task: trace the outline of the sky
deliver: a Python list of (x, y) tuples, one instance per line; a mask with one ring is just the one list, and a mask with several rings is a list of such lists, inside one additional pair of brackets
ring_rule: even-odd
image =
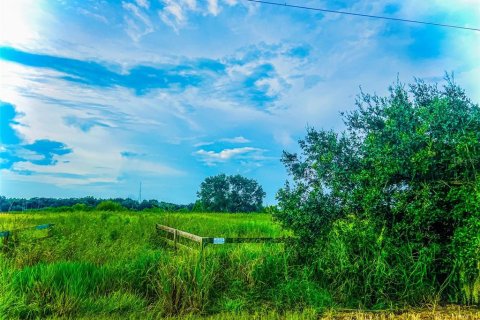
[[(283, 151), (298, 152), (298, 140), (305, 136), (307, 128), (342, 130), (341, 111), (351, 110), (360, 91), (385, 95), (397, 78), (406, 83), (418, 78), (442, 84), (445, 72), (453, 73), (457, 82), (475, 103), (480, 102), (480, 32), (371, 19), (260, 4), (242, 0), (126, 0), (122, 1), (30, 0), (0, 0), (0, 194), (9, 197), (129, 197), (137, 199), (141, 181), (143, 198), (179, 203), (193, 203), (200, 184), (206, 177), (222, 173), (239, 174), (258, 181), (267, 193), (265, 204), (274, 204), (276, 191), (283, 186), (288, 176), (280, 160)], [(289, 0), (289, 4), (457, 25), (480, 28), (480, 0), (391, 0), (353, 1)]]

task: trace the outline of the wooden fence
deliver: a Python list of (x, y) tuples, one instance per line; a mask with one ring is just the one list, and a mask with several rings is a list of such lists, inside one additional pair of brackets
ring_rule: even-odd
[(184, 238), (194, 242), (198, 244), (201, 250), (206, 246), (210, 244), (215, 245), (220, 245), (236, 243), (282, 243), (286, 242), (289, 238), (280, 237), (282, 238), (258, 237), (241, 238), (235, 237), (203, 237), (196, 235), (164, 225), (158, 224), (157, 223), (156, 228), (158, 232), (164, 232), (168, 234), (172, 235), (172, 240), (165, 236), (164, 238), (172, 242), (175, 249), (179, 246), (183, 247), (187, 247), (186, 245), (179, 243), (179, 238)]
[(3, 238), (2, 245), (3, 243), (3, 248), (4, 250), (8, 248), (8, 245), (10, 240), (13, 236), (13, 235), (23, 231), (30, 230), (48, 230), (48, 232), (47, 236), (40, 238), (35, 238), (38, 239), (43, 239), (51, 236), (51, 230), (54, 225), (55, 224), (48, 223), (50, 224), (40, 224), (42, 225), (31, 226), (20, 228), (9, 230), (0, 231), (0, 238)]

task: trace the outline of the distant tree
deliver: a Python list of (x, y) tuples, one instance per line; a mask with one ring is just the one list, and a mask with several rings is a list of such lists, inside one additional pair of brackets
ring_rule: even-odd
[(98, 204), (96, 208), (97, 210), (102, 211), (121, 211), (126, 209), (120, 204), (116, 202), (109, 200), (107, 201), (103, 201)]
[(263, 199), (266, 194), (256, 180), (246, 178), (240, 175), (228, 176), (224, 174), (219, 175), (210, 177), (200, 184), (200, 190), (197, 194), (200, 203), (197, 202), (196, 207), (201, 207), (206, 211), (229, 212), (246, 212), (261, 211)]
[(78, 203), (76, 204), (71, 207), (73, 211), (90, 211), (91, 209), (92, 208), (83, 203)]
[[(28, 199), (20, 198), (7, 198), (4, 196), (0, 196), (0, 212), (13, 212), (17, 211), (49, 209), (51, 212), (68, 211), (67, 207), (72, 209), (75, 211), (83, 211), (85, 208), (89, 210), (98, 206), (101, 202), (106, 201), (114, 202), (124, 208), (132, 210), (157, 209), (167, 211), (191, 210), (195, 204), (177, 204), (154, 200), (145, 200), (140, 203), (137, 200), (120, 198), (110, 199), (105, 200), (92, 197), (74, 198), (39, 198), (37, 197)], [(53, 210), (56, 208), (62, 208), (58, 210)]]

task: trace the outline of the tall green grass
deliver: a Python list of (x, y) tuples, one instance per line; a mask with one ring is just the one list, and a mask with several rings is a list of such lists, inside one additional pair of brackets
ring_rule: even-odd
[(231, 236), (235, 237), (278, 236), (286, 235), (271, 219), (270, 215), (254, 214), (185, 214), (81, 212), (64, 214), (45, 214), (41, 213), (6, 215), (0, 217), (2, 228), (9, 229), (44, 223), (55, 223), (52, 237), (38, 241), (30, 241), (42, 231), (35, 231), (22, 237), (9, 252), (1, 255), (0, 300), (0, 314), (9, 319), (30, 319), (52, 317), (76, 317), (101, 316), (124, 317), (135, 315), (154, 318), (192, 314), (203, 315), (225, 312), (237, 313), (277, 311), (281, 313), (307, 308), (321, 310), (332, 303), (329, 294), (312, 282), (307, 271), (289, 264), (289, 250), (282, 244), (251, 244), (216, 246), (208, 246), (201, 252), (197, 250), (174, 250), (158, 237), (155, 231), (155, 223), (161, 223), (204, 236)]
[(173, 317), (211, 317), (216, 320), (225, 317), (244, 319), (313, 319), (326, 310), (337, 307), (391, 309), (414, 305), (437, 304), (440, 294), (433, 284), (430, 269), (439, 253), (434, 247), (419, 248), (408, 246), (399, 248), (381, 233), (377, 235), (366, 221), (347, 219), (338, 223), (325, 242), (317, 245), (316, 258), (310, 264), (301, 263), (301, 257), (286, 244), (234, 244), (219, 246), (209, 245), (202, 251), (182, 248), (175, 250), (155, 232), (155, 223), (161, 223), (202, 236), (230, 237), (277, 237), (290, 235), (273, 222), (271, 216), (263, 214), (200, 214), (141, 212), (94, 212), (50, 213), (37, 212), (26, 214), (0, 214), (0, 229), (11, 229), (46, 223), (55, 223), (51, 238), (32, 240), (46, 235), (46, 231), (30, 231), (18, 234), (8, 251), (0, 254), (0, 319), (67, 319), (78, 318), (155, 319)]

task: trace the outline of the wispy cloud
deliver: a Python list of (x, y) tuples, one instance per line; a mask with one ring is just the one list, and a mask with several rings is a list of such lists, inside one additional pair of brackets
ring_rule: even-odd
[(230, 7), (237, 5), (237, 0), (203, 0), (198, 2), (195, 0), (163, 0), (164, 7), (158, 11), (158, 15), (165, 24), (177, 32), (188, 24), (190, 17), (196, 15), (206, 15), (217, 16), (221, 13), (222, 7), (222, 3)]
[(4, 146), (2, 151), (0, 151), (0, 157), (4, 160), (0, 166), (0, 168), (9, 169), (13, 167), (17, 163), (29, 163), (41, 166), (53, 166), (59, 161), (58, 158), (67, 154), (72, 153), (72, 149), (68, 147), (63, 143), (61, 142), (44, 139), (42, 140), (36, 140), (30, 144), (23, 144)]
[[(229, 57), (215, 60), (202, 58), (192, 59), (185, 59), (174, 64), (144, 65), (135, 65), (121, 73), (113, 71), (111, 65), (107, 66), (99, 62), (94, 61), (73, 59), (43, 54), (26, 52), (12, 47), (0, 47), (0, 59), (31, 67), (51, 69), (60, 73), (59, 78), (66, 81), (92, 86), (105, 87), (121, 86), (134, 90), (137, 95), (143, 95), (154, 89), (163, 89), (182, 92), (189, 87), (201, 87), (205, 93), (216, 96), (228, 97), (236, 102), (257, 108), (264, 108), (273, 104), (290, 85), (287, 75), (279, 74), (272, 56), (269, 60), (259, 57), (267, 55), (262, 48), (250, 48), (250, 54), (247, 54), (240, 59)], [(281, 46), (276, 53), (269, 52), (277, 59), (291, 59), (286, 49)]]
[[(186, 21), (184, 10), (181, 4), (174, 0), (167, 0), (163, 9), (158, 12), (160, 19), (167, 25), (171, 27), (176, 31), (178, 31), (178, 28), (184, 25)], [(188, 8), (188, 2), (187, 5)]]
[(140, 4), (138, 6), (132, 3), (122, 2), (122, 7), (124, 8), (125, 12), (124, 18), (126, 23), (126, 30), (127, 34), (131, 37), (131, 39), (137, 42), (144, 36), (154, 31), (154, 26), (149, 17), (147, 13), (142, 10), (148, 9), (147, 1), (136, 1)]
[(192, 65), (186, 64), (182, 66), (168, 65), (163, 68), (158, 68), (140, 65), (133, 68), (124, 74), (115, 72), (103, 65), (99, 63), (91, 61), (85, 61), (47, 55), (30, 53), (9, 47), (0, 47), (0, 59), (17, 63), (27, 66), (52, 69), (59, 72), (62, 72), (61, 79), (72, 82), (94, 86), (105, 87), (121, 86), (133, 89), (138, 94), (145, 94), (148, 90), (157, 88), (172, 89), (180, 89), (194, 85), (198, 85), (207, 74), (203, 75), (195, 70)]
[(96, 126), (105, 127), (109, 127), (109, 125), (103, 122), (99, 119), (94, 117), (78, 117), (71, 115), (64, 117), (64, 120), (67, 125), (72, 126), (79, 129), (84, 132), (87, 132)]
[(144, 154), (142, 154), (130, 151), (123, 151), (120, 153), (122, 157), (127, 158), (136, 158), (141, 157), (146, 155)]
[(218, 142), (224, 142), (234, 144), (241, 144), (250, 143), (251, 141), (242, 136), (235, 136), (237, 137), (229, 138), (222, 138), (215, 141), (211, 141), (201, 142), (194, 144), (194, 147), (198, 147), (203, 146), (212, 145)]
[(146, 9), (149, 9), (150, 5), (150, 4), (149, 0), (136, 0), (137, 5)]
[[(235, 0), (201, 1), (192, 0), (56, 1), (19, 1), (11, 1), (3, 16), (0, 38), (0, 98), (14, 105), (14, 111), (0, 116), (3, 143), (0, 147), (0, 168), (6, 192), (13, 196), (45, 194), (45, 188), (53, 188), (50, 196), (65, 196), (73, 193), (124, 196), (137, 189), (139, 180), (152, 183), (152, 197), (169, 197), (173, 201), (184, 202), (193, 201), (197, 186), (205, 176), (220, 173), (245, 173), (247, 169), (264, 186), (273, 202), (273, 196), (285, 177), (279, 158), (283, 149), (294, 151), (307, 126), (336, 129), (342, 126), (338, 113), (353, 106), (359, 84), (367, 91), (385, 94), (388, 86), (398, 73), (402, 80), (409, 81), (415, 76), (434, 81), (441, 79), (444, 70), (453, 71), (459, 83), (476, 102), (480, 101), (478, 57), (480, 50), (477, 34), (337, 15), (324, 15), (304, 10), (290, 10)], [(345, 1), (329, 3), (332, 8), (375, 14), (382, 14), (475, 26), (479, 20), (480, 6), (474, 6), (475, 0), (434, 0), (433, 5), (412, 0), (375, 2)], [(40, 152), (36, 148), (41, 140), (48, 140), (51, 148)]]
[(202, 161), (206, 164), (211, 166), (219, 163), (224, 162), (235, 159), (261, 160), (265, 159), (264, 158), (263, 154), (265, 150), (259, 148), (249, 147), (243, 147), (239, 148), (224, 149), (218, 152), (201, 149), (195, 152), (195, 155), (199, 156)]
[(108, 24), (108, 19), (104, 16), (100, 14), (92, 12), (83, 8), (78, 8), (77, 11), (81, 14), (94, 19), (105, 24)]
[(218, 15), (220, 9), (219, 8), (218, 0), (207, 0), (208, 4), (208, 9), (209, 13), (210, 13), (215, 16)]
[(224, 142), (235, 143), (242, 144), (251, 142), (251, 141), (242, 136), (237, 136), (233, 138), (223, 138), (218, 141), (220, 141)]
[(19, 162), (28, 162), (42, 166), (49, 166), (54, 165), (58, 162), (57, 158), (67, 154), (72, 153), (72, 149), (63, 143), (46, 139), (37, 139), (32, 143), (28, 143), (23, 140), (14, 126), (21, 124), (14, 119), (19, 115), (16, 111), (14, 105), (6, 102), (0, 101), (0, 122), (1, 127), (0, 138), (0, 156), (2, 160), (0, 163), (0, 169), (9, 169)]

